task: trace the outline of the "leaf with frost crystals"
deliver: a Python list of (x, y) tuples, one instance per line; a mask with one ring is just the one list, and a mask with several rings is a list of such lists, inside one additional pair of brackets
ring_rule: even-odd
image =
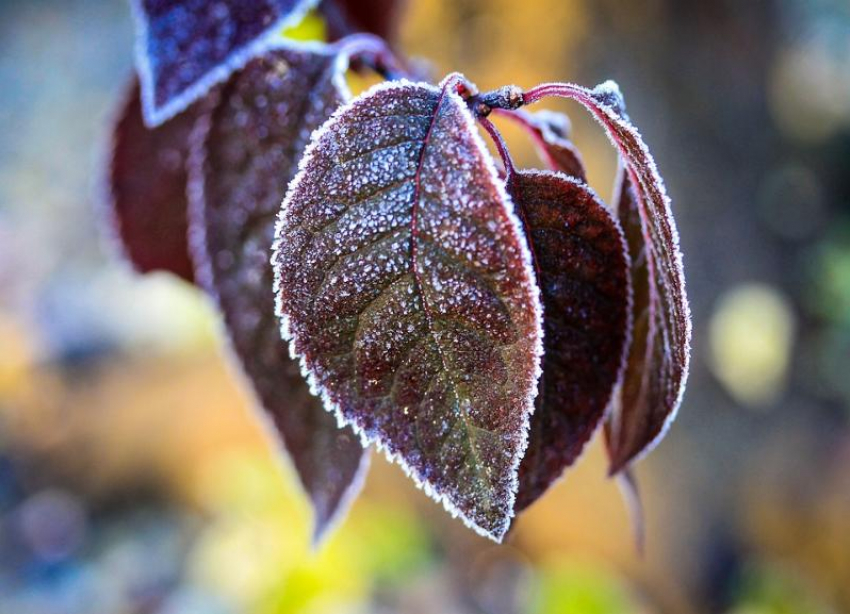
[(316, 4), (315, 0), (132, 0), (136, 25), (136, 51), (138, 71), (141, 77), (144, 113), (148, 125), (155, 126), (178, 113), (207, 92), (213, 84), (221, 81), (268, 45), (268, 41), (289, 25), (296, 23), (307, 10)]
[(520, 467), (516, 512), (535, 502), (577, 457), (602, 420), (623, 366), (629, 327), (629, 266), (625, 242), (618, 223), (607, 208), (586, 185), (561, 173), (522, 171), (509, 176), (508, 190), (524, 221), (537, 272), (544, 309), (544, 359), (529, 436), (529, 445)]
[(612, 411), (605, 425), (605, 437), (613, 474), (626, 466), (659, 438), (671, 416), (670, 391), (665, 392), (665, 376), (670, 378), (670, 357), (665, 356), (665, 324), (660, 308), (661, 300), (658, 289), (650, 280), (650, 267), (656, 267), (652, 253), (648, 251), (642, 228), (638, 193), (623, 166), (618, 171), (613, 208), (624, 230), (632, 264), (630, 273), (633, 289), (632, 317), (633, 321), (632, 343), (629, 351), (623, 380), (614, 395)]
[(343, 421), (354, 426), (366, 441), (376, 441), (432, 496), (480, 533), (500, 541), (509, 526), (517, 485), (517, 469), (526, 446), (526, 433), (539, 371), (541, 336), (539, 293), (522, 231), (460, 91), (462, 77), (453, 74), (438, 87), (402, 82), (379, 85), (337, 112), (314, 137), (281, 209), (274, 259), (280, 316), (293, 349), (314, 386)]
[(340, 429), (335, 418), (324, 410), (319, 399), (311, 395), (296, 362), (289, 357), (286, 343), (281, 339), (274, 306), (273, 275), (270, 260), (276, 214), (312, 131), (323, 123), (349, 95), (342, 88), (345, 60), (331, 53), (276, 49), (248, 63), (221, 87), (219, 104), (194, 134), (190, 182), (192, 246), (199, 268), (198, 279), (217, 299), (232, 346), (263, 407), (279, 433), (316, 513), (314, 538), (318, 541), (359, 489), (367, 455), (351, 428)]
[(111, 158), (108, 173), (108, 208), (107, 212), (114, 234), (118, 239), (123, 252), (136, 270), (143, 273), (159, 270), (168, 271), (190, 282), (194, 281), (194, 272), (189, 253), (187, 237), (186, 164), (189, 136), (197, 118), (206, 111), (204, 102), (200, 101), (186, 112), (156, 128), (150, 129), (144, 126), (138, 81), (134, 78), (127, 89), (125, 102), (113, 130)]

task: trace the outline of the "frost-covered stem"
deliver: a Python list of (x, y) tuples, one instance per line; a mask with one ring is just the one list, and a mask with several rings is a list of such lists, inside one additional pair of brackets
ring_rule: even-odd
[(490, 120), (485, 117), (478, 117), (478, 121), (487, 132), (493, 141), (499, 153), (505, 168), (506, 175), (505, 180), (506, 184), (509, 184), (515, 172), (515, 167), (504, 139), (498, 129)]
[(350, 57), (351, 61), (359, 61), (364, 63), (388, 80), (396, 80), (402, 78), (409, 77), (409, 71), (397, 57), (387, 43), (381, 38), (371, 34), (359, 33), (342, 39), (333, 44), (338, 54)]

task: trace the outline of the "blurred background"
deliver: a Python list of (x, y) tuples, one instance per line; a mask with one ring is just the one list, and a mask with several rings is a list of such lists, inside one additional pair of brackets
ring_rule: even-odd
[[(419, 492), (397, 469), (378, 458), (349, 517), (318, 554), (308, 549), (309, 513), (289, 468), (282, 469), (252, 418), (246, 395), (221, 355), (215, 314), (202, 294), (168, 275), (135, 276), (102, 245), (97, 208), (109, 116), (133, 65), (131, 11), (123, 0), (0, 0), (0, 614), (551, 613), (584, 614), (826, 614), (850, 612), (850, 5), (844, 0), (525, 0), (411, 0), (400, 35), (406, 52), (431, 57), (438, 75), (459, 69), (484, 89), (514, 82), (526, 88), (544, 80), (569, 80), (588, 85), (616, 78), (668, 184), (681, 234), (695, 327), (693, 368), (683, 406), (665, 441), (639, 467), (648, 524), (646, 556), (636, 556), (627, 516), (615, 483), (605, 479), (605, 458), (598, 441), (550, 493), (519, 519), (507, 545), (498, 546), (474, 536)], [(616, 160), (603, 135), (578, 107), (556, 102), (552, 107), (569, 113), (595, 189), (609, 196)], [(504, 131), (519, 161), (534, 163), (530, 147), (507, 124)]]

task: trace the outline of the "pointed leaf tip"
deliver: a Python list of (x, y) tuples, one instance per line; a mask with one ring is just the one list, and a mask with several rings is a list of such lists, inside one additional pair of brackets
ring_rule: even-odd
[(312, 130), (323, 123), (343, 101), (345, 94), (338, 89), (338, 71), (345, 69), (331, 53), (276, 49), (250, 62), (220, 87), (219, 102), (209, 117), (193, 135), (193, 152), (191, 160), (191, 201), (192, 247), (198, 266), (198, 278), (217, 300), (232, 348), (290, 459), (314, 509), (314, 539), (320, 541), (360, 488), (366, 453), (351, 428), (340, 429), (334, 417), (325, 411), (320, 400), (311, 394), (296, 362), (289, 357), (286, 344), (281, 340), (274, 311), (273, 276), (270, 260), (276, 213)]
[(426, 492), (480, 533), (499, 541), (509, 526), (517, 484), (517, 469), (526, 445), (526, 432), (539, 370), (541, 346), (540, 305), (530, 257), (510, 203), (464, 101), (455, 92), (455, 77), (439, 88), (405, 82), (379, 85), (337, 112), (315, 136), (281, 209), (274, 260), (280, 315), (309, 379), (340, 418), (402, 465)]
[(262, 0), (247, 2), (240, 0), (219, 0), (212, 4), (204, 0), (131, 0), (136, 24), (136, 51), (137, 67), (142, 81), (144, 113), (148, 126), (158, 125), (181, 111), (266, 48), (266, 44), (274, 35), (300, 19), (306, 11), (315, 6), (318, 0)]
[(641, 495), (637, 480), (632, 468), (626, 468), (616, 476), (617, 482), (621, 492), (627, 511), (632, 530), (635, 548), (639, 556), (644, 556), (645, 552), (646, 532), (645, 517)]

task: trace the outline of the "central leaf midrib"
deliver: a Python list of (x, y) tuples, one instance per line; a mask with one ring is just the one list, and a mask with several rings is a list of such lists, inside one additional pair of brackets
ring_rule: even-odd
[(411, 269), (414, 281), (420, 295), (428, 329), (431, 335), (442, 365), (450, 383), (455, 401), (456, 410), (463, 422), (469, 441), (469, 449), (474, 461), (474, 471), (479, 480), (490, 486), (489, 480), (481, 472), (482, 463), (477, 450), (477, 443), (469, 417), (461, 407), (458, 385), (448, 364), (443, 350), (437, 337), (434, 325), (434, 318), (425, 295), (423, 283), (417, 268), (416, 245), (418, 238), (418, 212), (421, 193), (421, 175), (429, 142), (447, 92), (448, 82), (442, 88), (421, 148), (414, 178), (414, 192), (412, 201), (411, 224)]

